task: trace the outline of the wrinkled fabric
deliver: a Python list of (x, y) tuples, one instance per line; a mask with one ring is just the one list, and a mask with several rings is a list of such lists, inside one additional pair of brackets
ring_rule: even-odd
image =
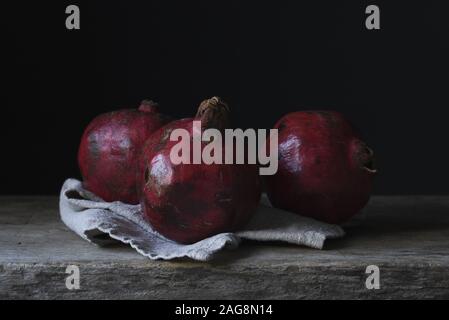
[(257, 212), (244, 230), (233, 233), (221, 233), (189, 245), (181, 244), (166, 238), (153, 229), (142, 217), (140, 205), (131, 205), (120, 202), (105, 202), (94, 194), (84, 189), (81, 182), (75, 179), (67, 179), (63, 185), (60, 195), (60, 216), (65, 225), (85, 240), (101, 246), (117, 241), (128, 244), (142, 255), (152, 259), (162, 259), (167, 260), (186, 257), (200, 261), (210, 260), (216, 252), (226, 248), (237, 248), (240, 242), (245, 239), (260, 241), (281, 241), (318, 249), (322, 249), (326, 239), (342, 237), (345, 233), (340, 226), (327, 224), (288, 212), (270, 207), (268, 200), (264, 196)]

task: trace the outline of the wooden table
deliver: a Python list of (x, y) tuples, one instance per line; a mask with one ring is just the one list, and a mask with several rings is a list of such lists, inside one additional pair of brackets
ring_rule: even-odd
[[(393, 197), (377, 196), (372, 199), (364, 214), (345, 228), (347, 235), (342, 239), (328, 241), (323, 251), (282, 244), (245, 242), (238, 250), (219, 253), (213, 261), (205, 263), (180, 260), (174, 262), (152, 261), (141, 256), (125, 245), (101, 248), (84, 241), (65, 227), (59, 219), (57, 197), (0, 197), (0, 299), (24, 299), (91, 299), (95, 298), (178, 299), (319, 299), (366, 298), (370, 299), (403, 298), (419, 299), (432, 298), (449, 298), (449, 196), (409, 196)], [(80, 288), (71, 290), (66, 287), (67, 269), (69, 265), (78, 265), (80, 273)], [(380, 289), (367, 289), (366, 280), (369, 275), (365, 273), (368, 265), (379, 266)]]

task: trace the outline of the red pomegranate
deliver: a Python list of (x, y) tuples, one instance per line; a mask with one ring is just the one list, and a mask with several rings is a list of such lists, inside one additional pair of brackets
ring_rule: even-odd
[(273, 206), (330, 223), (343, 223), (361, 210), (369, 200), (373, 178), (376, 172), (373, 166), (373, 152), (360, 138), (358, 134), (342, 114), (332, 111), (305, 111), (287, 114), (277, 122), (274, 128), (278, 129), (279, 148), (278, 155), (278, 172), (274, 175), (265, 177), (267, 193)]
[(144, 100), (138, 109), (126, 109), (107, 113), (99, 115), (87, 126), (82, 137), (78, 154), (78, 161), (83, 180), (83, 186), (106, 201), (121, 201), (126, 203), (135, 204), (139, 203), (136, 172), (140, 153), (146, 139), (157, 129), (169, 121), (168, 117), (160, 114), (156, 103)]
[[(243, 227), (255, 212), (258, 206), (261, 192), (257, 165), (239, 164), (200, 164), (187, 163), (173, 164), (170, 157), (171, 149), (180, 141), (170, 141), (170, 135), (174, 129), (185, 129), (189, 134), (190, 138), (188, 147), (191, 159), (193, 154), (192, 140), (193, 132), (193, 120), (201, 120), (201, 132), (209, 128), (215, 128), (223, 131), (228, 125), (228, 107), (220, 98), (214, 97), (202, 102), (198, 110), (196, 117), (174, 121), (155, 132), (148, 140), (143, 149), (141, 165), (141, 176), (143, 189), (141, 202), (145, 219), (159, 232), (168, 238), (181, 243), (193, 243), (218, 233), (234, 231)], [(208, 144), (202, 141), (202, 148)]]

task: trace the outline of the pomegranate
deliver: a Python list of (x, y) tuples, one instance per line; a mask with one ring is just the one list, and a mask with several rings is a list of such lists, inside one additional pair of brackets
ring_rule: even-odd
[(278, 159), (278, 172), (274, 175), (265, 177), (267, 192), (269, 198), (273, 206), (326, 222), (339, 224), (348, 220), (365, 206), (369, 199), (373, 180), (376, 170), (373, 166), (373, 151), (361, 140), (359, 135), (342, 114), (332, 111), (305, 111), (287, 114), (276, 123), (274, 128), (278, 129), (279, 140)]
[[(184, 163), (174, 164), (170, 157), (171, 149), (177, 144), (182, 142), (169, 140), (173, 129), (185, 129), (190, 135), (188, 146), (191, 158), (194, 150), (191, 143), (194, 129), (193, 120), (201, 120), (201, 126), (198, 130), (202, 132), (210, 127), (222, 131), (228, 126), (228, 116), (229, 110), (226, 104), (217, 96), (202, 102), (195, 118), (182, 119), (171, 123), (161, 128), (149, 138), (142, 151), (141, 176), (143, 189), (141, 202), (144, 217), (160, 234), (180, 243), (193, 243), (218, 233), (234, 231), (243, 227), (255, 212), (258, 206), (261, 192), (257, 165), (243, 164), (224, 164), (210, 163), (191, 164)], [(208, 144), (201, 142), (201, 150)]]
[(138, 109), (126, 109), (107, 113), (99, 115), (87, 126), (82, 137), (78, 154), (78, 161), (83, 180), (83, 186), (106, 201), (121, 201), (126, 203), (135, 204), (139, 203), (136, 172), (140, 153), (146, 139), (157, 129), (168, 122), (169, 118), (159, 113), (157, 104), (151, 101), (144, 100)]

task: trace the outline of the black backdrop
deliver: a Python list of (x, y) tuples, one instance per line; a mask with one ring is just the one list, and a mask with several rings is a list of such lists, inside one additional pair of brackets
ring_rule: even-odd
[[(143, 97), (157, 100), (167, 113), (180, 117), (190, 116), (203, 98), (218, 94), (230, 103), (236, 127), (268, 128), (286, 112), (303, 109), (333, 109), (343, 112), (364, 132), (366, 139), (376, 152), (379, 171), (376, 187), (377, 194), (405, 194), (448, 193), (449, 154), (446, 141), (448, 129), (449, 37), (448, 7), (443, 7), (444, 1), (259, 1), (74, 1), (16, 1), (12, 4), (1, 3), (2, 45), (2, 57), (1, 122), (1, 194), (56, 194), (65, 178), (79, 176), (76, 160), (78, 143), (83, 129), (95, 115), (112, 109), (136, 106)], [(378, 4), (381, 14), (381, 30), (370, 31), (365, 28), (365, 9), (368, 4)], [(81, 12), (81, 30), (65, 29), (65, 7), (70, 4), (79, 5)]]

